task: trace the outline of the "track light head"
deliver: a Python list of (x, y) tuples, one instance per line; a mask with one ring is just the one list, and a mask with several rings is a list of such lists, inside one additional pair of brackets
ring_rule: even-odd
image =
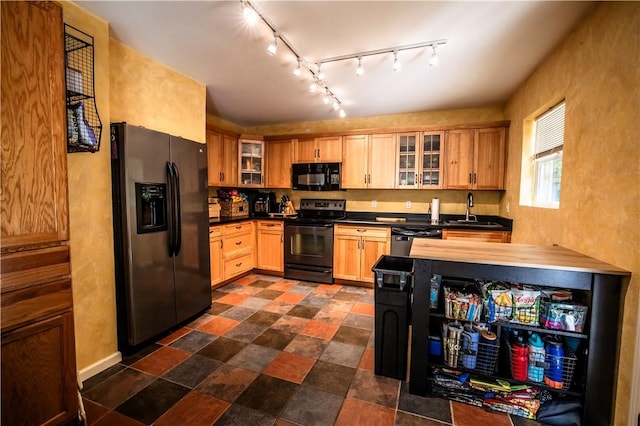
[(398, 56), (398, 50), (394, 51), (394, 55), (393, 70), (395, 72), (397, 72), (401, 70), (401, 64), (398, 60), (397, 54)]
[(268, 46), (267, 51), (270, 55), (274, 56), (276, 54), (277, 50), (277, 39), (278, 37), (276, 33), (274, 33), (274, 38), (272, 43)]
[(346, 114), (347, 113), (343, 110), (345, 109), (340, 108), (339, 113), (340, 118), (345, 118)]
[(321, 81), (325, 79), (325, 75), (323, 71), (321, 69), (321, 63), (318, 63), (317, 66), (317, 73), (316, 75), (318, 79), (319, 80)]
[(362, 65), (362, 57), (358, 57), (358, 65), (356, 71), (356, 75), (358, 75), (359, 76), (364, 74), (364, 69)]
[(258, 15), (256, 11), (245, 1), (243, 3), (243, 15), (246, 22), (251, 25), (256, 23), (258, 20)]
[(318, 88), (318, 84), (317, 84), (316, 80), (312, 81), (312, 82), (309, 87), (309, 91), (312, 93), (314, 93), (316, 92)]
[(293, 72), (293, 74), (297, 77), (299, 77), (301, 74), (302, 69), (301, 64), (301, 60), (298, 56), (297, 61), (297, 65)]
[(439, 60), (436, 50), (436, 44), (433, 44), (432, 47), (432, 54), (429, 61), (429, 65), (431, 66), (435, 66), (438, 64)]

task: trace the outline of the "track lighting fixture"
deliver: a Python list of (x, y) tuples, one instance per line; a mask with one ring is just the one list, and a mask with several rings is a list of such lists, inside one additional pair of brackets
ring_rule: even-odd
[(340, 103), (336, 100), (334, 98), (334, 101), (332, 105), (333, 108), (336, 112), (340, 107)]
[(392, 67), (394, 72), (397, 72), (401, 70), (401, 64), (398, 60), (398, 52), (397, 50), (393, 52), (394, 54), (394, 58), (393, 67)]
[(340, 118), (345, 118), (346, 114), (347, 113), (343, 110), (345, 109), (340, 108), (339, 113)]
[(358, 65), (356, 69), (356, 75), (358, 75), (359, 76), (364, 74), (364, 69), (362, 65), (362, 58), (361, 56), (357, 58), (358, 60)]
[(315, 93), (317, 91), (318, 85), (316, 81), (317, 80), (313, 80), (309, 87), (309, 91), (312, 93)]
[(269, 54), (273, 56), (276, 54), (277, 50), (277, 41), (278, 35), (274, 31), (273, 38), (274, 36), (273, 41), (268, 47), (267, 50)]
[(432, 54), (429, 61), (429, 65), (431, 66), (435, 66), (438, 64), (439, 60), (439, 59), (436, 52), (436, 48), (437, 44), (433, 44), (432, 47)]

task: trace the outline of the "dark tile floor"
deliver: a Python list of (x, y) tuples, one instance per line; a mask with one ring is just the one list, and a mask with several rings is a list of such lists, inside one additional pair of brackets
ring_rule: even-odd
[(437, 398), (423, 398), (409, 394), (407, 382), (373, 375), (374, 353), (373, 349), (374, 311), (373, 290), (357, 287), (300, 282), (259, 275), (249, 275), (214, 291), (212, 308), (194, 321), (83, 383), (82, 396), (90, 425), (252, 425), (489, 425), (498, 426), (525, 425), (537, 423)]

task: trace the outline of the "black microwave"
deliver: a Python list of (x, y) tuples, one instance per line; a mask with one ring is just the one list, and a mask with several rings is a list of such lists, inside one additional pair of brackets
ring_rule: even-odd
[(296, 190), (319, 191), (333, 191), (340, 190), (341, 168), (341, 163), (297, 163), (292, 165), (292, 189)]

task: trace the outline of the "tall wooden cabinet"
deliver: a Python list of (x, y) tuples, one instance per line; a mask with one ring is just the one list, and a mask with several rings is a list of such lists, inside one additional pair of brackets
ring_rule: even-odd
[(502, 127), (471, 130), (467, 129), (451, 130), (447, 132), (445, 153), (446, 159), (446, 165), (445, 169), (446, 177), (445, 189), (464, 189), (495, 190), (504, 189), (504, 184), (506, 145), (506, 128)]
[(208, 186), (234, 186), (238, 184), (238, 138), (212, 130), (207, 129), (206, 136), (207, 142), (208, 164)]
[(64, 424), (76, 417), (78, 406), (70, 259), (68, 241), (68, 214), (63, 27), (61, 7), (53, 2), (1, 2), (1, 123), (1, 174), (1, 271), (0, 294), (2, 310), (1, 364), (2, 424)]

